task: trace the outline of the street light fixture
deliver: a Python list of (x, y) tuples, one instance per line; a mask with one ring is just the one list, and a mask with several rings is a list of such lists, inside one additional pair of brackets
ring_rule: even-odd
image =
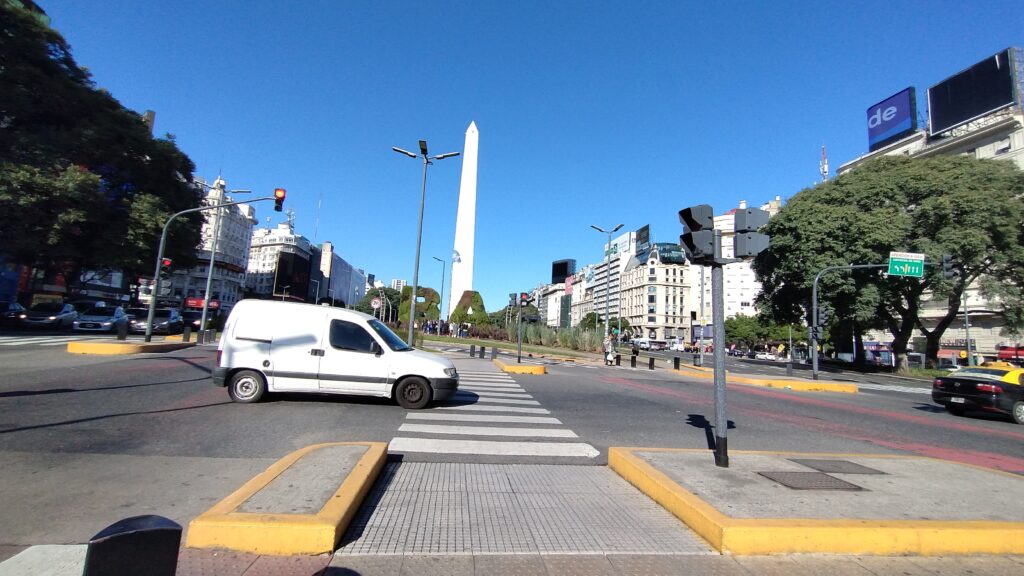
[(441, 316), (446, 319), (446, 316), (442, 315), (444, 304), (444, 293), (445, 275), (446, 261), (435, 256), (433, 259), (442, 263), (442, 278), (440, 298), (439, 316)]
[[(607, 234), (608, 242), (606, 252), (606, 283), (605, 313), (606, 337), (610, 332), (609, 303), (610, 281), (610, 264), (611, 242), (611, 235), (623, 227), (621, 223), (609, 231), (607, 231), (595, 225), (591, 225), (592, 228), (602, 233)], [(621, 334), (621, 318), (618, 318), (619, 326), (619, 331)], [(617, 316), (621, 317), (621, 311), (617, 310)]]
[[(419, 140), (419, 146), (423, 163), (423, 174), (416, 247), (412, 290), (411, 295), (407, 345), (413, 346), (416, 302), (418, 286), (418, 273), (422, 232), (422, 228), (425, 199), (425, 190), (428, 165), (432, 164), (432, 160), (438, 160), (458, 156), (460, 152), (449, 152), (432, 157), (428, 156), (426, 140)], [(416, 159), (418, 155), (396, 147), (391, 148), (397, 152)]]

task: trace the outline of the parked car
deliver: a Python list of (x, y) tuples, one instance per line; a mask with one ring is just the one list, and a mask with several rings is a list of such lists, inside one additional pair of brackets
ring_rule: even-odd
[(73, 324), (73, 330), (78, 331), (103, 332), (117, 332), (122, 325), (127, 325), (128, 318), (122, 307), (103, 307), (94, 307), (87, 310), (80, 314)]
[(215, 385), (226, 386), (232, 401), (246, 403), (257, 402), (265, 393), (282, 391), (361, 395), (393, 398), (405, 409), (423, 409), (432, 401), (444, 401), (457, 393), (459, 378), (455, 366), (448, 358), (410, 347), (376, 318), (356, 311), (332, 307), (265, 300), (241, 300), (230, 312), (218, 347), (216, 366), (211, 374)]
[[(153, 333), (174, 334), (183, 332), (183, 320), (178, 310), (173, 308), (157, 308), (154, 312), (153, 329)], [(129, 331), (133, 333), (146, 333), (148, 314), (148, 309), (142, 309), (145, 311), (139, 316), (135, 316), (129, 325)]]
[(44, 302), (33, 306), (19, 315), (20, 326), (59, 329), (71, 327), (78, 314), (72, 305), (55, 302)]
[(19, 322), (19, 316), (27, 310), (20, 304), (16, 302), (12, 302), (0, 301), (0, 326), (16, 326)]
[(1018, 424), (1024, 424), (1024, 370), (1005, 363), (987, 363), (981, 366), (964, 368), (945, 376), (938, 377), (933, 381), (932, 400), (954, 415), (962, 415), (971, 410), (985, 411), (1008, 415)]
[[(183, 319), (184, 325), (189, 326), (192, 331), (199, 331), (202, 318), (202, 311), (186, 310), (181, 313)], [(206, 322), (206, 329), (212, 327), (213, 321), (213, 314), (208, 312)]]

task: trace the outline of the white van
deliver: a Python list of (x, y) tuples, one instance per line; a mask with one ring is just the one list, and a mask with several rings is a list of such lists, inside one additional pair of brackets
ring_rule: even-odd
[(310, 304), (248, 299), (237, 302), (227, 319), (218, 349), (213, 381), (216, 385), (226, 386), (233, 401), (247, 403), (256, 402), (267, 392), (312, 392), (392, 397), (403, 407), (409, 409), (425, 408), (432, 400), (444, 401), (457, 392), (459, 377), (453, 364), (449, 359), (408, 346), (386, 326), (372, 316), (351, 310)]

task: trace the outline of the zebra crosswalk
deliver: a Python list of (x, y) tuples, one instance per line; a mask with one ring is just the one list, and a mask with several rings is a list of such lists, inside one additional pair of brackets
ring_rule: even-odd
[(576, 433), (564, 427), (563, 423), (544, 408), (510, 376), (502, 372), (460, 370), (460, 390), (450, 401), (427, 410), (408, 413), (389, 446), (389, 452), (403, 453), (553, 458), (561, 457), (594, 458), (600, 454), (591, 444), (580, 442)]
[(77, 334), (73, 335), (42, 335), (38, 336), (16, 335), (8, 335), (0, 336), (0, 347), (42, 346), (43, 347), (62, 346), (72, 341), (95, 340), (110, 340), (114, 337), (110, 335), (84, 335)]

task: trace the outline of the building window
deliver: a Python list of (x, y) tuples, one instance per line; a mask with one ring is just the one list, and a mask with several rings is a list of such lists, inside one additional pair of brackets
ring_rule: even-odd
[(650, 323), (655, 323), (656, 321), (656, 317), (654, 316), (648, 316), (647, 318), (647, 322)]
[(995, 148), (995, 155), (999, 155), (1007, 153), (1011, 150), (1010, 138), (1006, 138), (996, 143)]
[(648, 303), (650, 303), (652, 304), (656, 302), (656, 295), (649, 295), (648, 298)]

